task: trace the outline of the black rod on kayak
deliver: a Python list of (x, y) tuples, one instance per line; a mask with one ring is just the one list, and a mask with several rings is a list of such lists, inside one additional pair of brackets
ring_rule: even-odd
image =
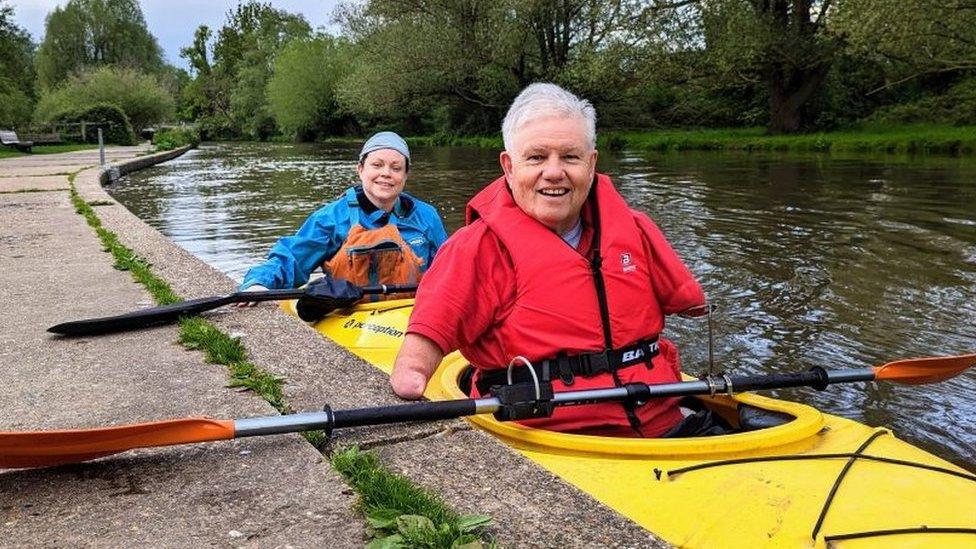
[(456, 418), (497, 411), (500, 406), (499, 400), (493, 397), (483, 399), (461, 399), (442, 401), (419, 402), (377, 407), (333, 411), (328, 406), (324, 411), (252, 418), (235, 420), (235, 438), (275, 434), (318, 429), (329, 431), (333, 429), (414, 421), (430, 421)]
[[(304, 288), (297, 289), (280, 289), (248, 292), (242, 291), (229, 294), (196, 299), (135, 311), (120, 315), (66, 322), (48, 328), (48, 332), (71, 336), (82, 336), (97, 335), (144, 328), (156, 325), (173, 322), (184, 316), (193, 316), (228, 304), (298, 299), (306, 296), (309, 292)], [(417, 285), (374, 285), (359, 288), (363, 295), (377, 295), (399, 293), (408, 293), (416, 291)], [(333, 306), (351, 306), (356, 300), (352, 300), (347, 303), (340, 299), (332, 301)]]
[[(317, 412), (235, 420), (235, 437), (265, 435), (315, 429), (331, 429), (406, 422), (442, 420), (495, 412), (504, 406), (496, 396), (476, 399), (462, 399), (409, 403), (376, 407)], [(762, 376), (714, 376), (706, 380), (701, 380), (654, 385), (635, 383), (621, 387), (562, 392), (554, 394), (552, 402), (560, 407), (630, 399), (643, 400), (647, 399), (727, 393), (731, 384), (732, 391), (807, 386), (820, 386), (825, 380), (827, 384), (855, 381), (869, 381), (873, 379), (873, 371), (869, 369), (834, 371), (815, 369), (808, 372)]]

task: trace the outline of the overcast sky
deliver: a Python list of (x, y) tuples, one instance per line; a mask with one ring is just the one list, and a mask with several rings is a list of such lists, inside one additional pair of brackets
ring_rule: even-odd
[[(226, 13), (238, 4), (238, 0), (139, 0), (149, 30), (155, 36), (163, 50), (166, 60), (180, 68), (188, 68), (186, 62), (179, 57), (179, 49), (192, 43), (194, 29), (205, 24), (215, 30), (224, 24)], [(35, 42), (39, 43), (43, 39), (45, 16), (56, 7), (64, 5), (67, 0), (6, 0), (6, 4), (14, 6), (15, 13), (14, 18), (18, 25), (30, 32)], [(313, 28), (325, 27), (333, 32), (337, 30), (331, 23), (332, 14), (338, 0), (271, 0), (271, 4), (276, 8), (303, 15)]]

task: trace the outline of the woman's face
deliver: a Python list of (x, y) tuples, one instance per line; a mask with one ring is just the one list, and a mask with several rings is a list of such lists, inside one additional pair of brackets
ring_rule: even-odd
[(403, 190), (407, 177), (407, 160), (401, 153), (391, 149), (381, 149), (369, 153), (361, 164), (357, 164), (357, 171), (367, 198), (375, 205), (383, 210), (390, 211), (393, 207), (399, 195)]

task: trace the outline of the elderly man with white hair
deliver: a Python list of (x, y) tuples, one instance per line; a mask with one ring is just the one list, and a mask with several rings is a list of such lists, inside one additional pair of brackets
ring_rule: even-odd
[[(700, 286), (650, 218), (629, 208), (606, 175), (596, 173), (595, 112), (590, 103), (553, 84), (532, 84), (522, 91), (512, 104), (502, 125), (505, 149), (499, 156), (504, 175), (485, 187), (467, 204), (466, 225), (447, 241), (420, 286), (406, 336), (390, 379), (395, 394), (408, 399), (421, 397), (433, 372), (446, 354), (459, 348), (473, 366), (472, 397), (484, 396), (492, 386), (506, 383), (506, 367), (515, 360), (514, 381), (530, 381), (533, 376), (551, 380), (554, 392), (613, 387), (632, 382), (666, 383), (680, 380), (678, 353), (672, 342), (660, 337), (665, 316), (703, 305), (706, 299)], [(684, 418), (675, 398), (645, 402), (601, 403), (557, 408), (551, 417), (521, 421), (532, 427), (584, 434), (650, 437), (673, 435)]]

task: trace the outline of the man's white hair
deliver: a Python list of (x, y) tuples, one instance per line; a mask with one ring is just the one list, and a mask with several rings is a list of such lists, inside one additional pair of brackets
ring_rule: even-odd
[(505, 149), (513, 153), (514, 135), (527, 122), (542, 118), (559, 117), (583, 119), (585, 125), (586, 137), (590, 149), (596, 149), (596, 112), (591, 103), (552, 83), (534, 83), (525, 88), (514, 100), (505, 117), (502, 126), (502, 132)]

